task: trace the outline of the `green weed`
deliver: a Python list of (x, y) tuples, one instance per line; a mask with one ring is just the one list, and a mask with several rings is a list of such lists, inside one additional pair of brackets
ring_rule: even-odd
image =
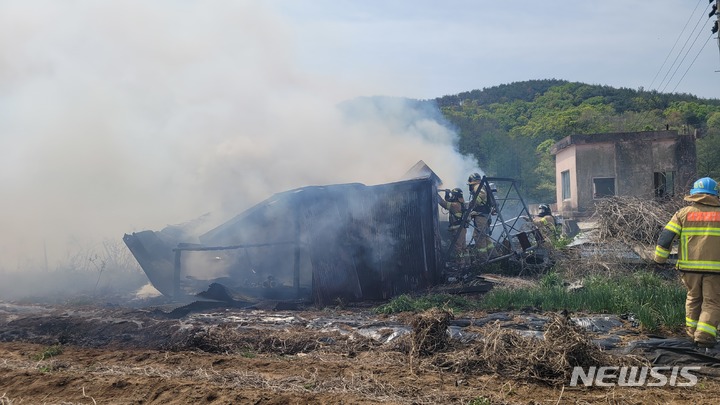
[(685, 290), (679, 283), (665, 280), (651, 272), (637, 272), (629, 275), (615, 277), (603, 276), (593, 276), (585, 280), (583, 288), (575, 291), (566, 291), (557, 273), (550, 273), (543, 277), (537, 287), (522, 289), (495, 289), (486, 294), (480, 302), (480, 308), (492, 310), (510, 310), (530, 307), (547, 311), (567, 310), (584, 312), (622, 314), (633, 313), (644, 329), (654, 331), (663, 326), (673, 329), (684, 323), (684, 310)]
[(45, 348), (42, 352), (36, 355), (32, 356), (32, 360), (39, 361), (44, 360), (61, 354), (63, 351), (61, 345), (57, 344), (58, 345), (53, 345)]
[(52, 371), (53, 371), (53, 369), (52, 367), (47, 365), (43, 365), (38, 367), (38, 370), (43, 373), (48, 373)]
[(390, 314), (402, 312), (421, 312), (433, 308), (441, 308), (456, 311), (465, 311), (479, 308), (477, 302), (473, 301), (461, 296), (448, 294), (437, 294), (414, 297), (405, 294), (394, 298), (387, 303), (375, 308), (375, 312), (381, 314)]
[(491, 403), (490, 399), (483, 397), (479, 397), (471, 400), (468, 404), (469, 405), (490, 405)]

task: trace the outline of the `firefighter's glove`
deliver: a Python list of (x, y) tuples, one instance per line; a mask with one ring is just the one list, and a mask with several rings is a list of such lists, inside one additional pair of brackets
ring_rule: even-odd
[(667, 263), (660, 263), (654, 262), (652, 267), (653, 273), (665, 279), (670, 279), (675, 278), (676, 274), (674, 270), (674, 265)]

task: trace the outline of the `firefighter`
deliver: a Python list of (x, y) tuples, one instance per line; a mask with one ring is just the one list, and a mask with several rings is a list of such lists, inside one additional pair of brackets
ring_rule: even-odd
[(550, 207), (546, 204), (542, 204), (538, 206), (539, 211), (538, 215), (533, 221), (538, 229), (539, 229), (544, 239), (554, 242), (559, 239), (561, 232), (558, 222), (552, 214)]
[(444, 199), (439, 199), (439, 203), (444, 209), (448, 210), (449, 216), (449, 225), (448, 230), (452, 243), (452, 238), (456, 238), (454, 244), (453, 252), (457, 258), (463, 258), (466, 241), (467, 228), (462, 219), (465, 209), (463, 193), (460, 188), (455, 188), (451, 190), (446, 189)]
[(655, 250), (654, 261), (661, 264), (666, 263), (669, 256), (673, 240), (677, 237), (679, 241), (678, 256), (676, 267), (680, 272), (683, 283), (687, 289), (685, 309), (686, 313), (686, 332), (699, 347), (712, 347), (716, 345), (717, 329), (720, 319), (720, 201), (718, 197), (718, 186), (716, 181), (708, 177), (704, 177), (695, 182), (689, 194), (683, 198), (692, 204), (677, 211), (670, 220), (660, 234)]
[(488, 197), (487, 192), (482, 184), (482, 176), (478, 173), (474, 173), (468, 177), (468, 183), (471, 194), (475, 196), (475, 202), (470, 213), (470, 218), (472, 219), (474, 228), (473, 237), (475, 244), (476, 251), (480, 257), (485, 259), (489, 258), (494, 246), (493, 242), (488, 233), (490, 222), (490, 217), (492, 210)]

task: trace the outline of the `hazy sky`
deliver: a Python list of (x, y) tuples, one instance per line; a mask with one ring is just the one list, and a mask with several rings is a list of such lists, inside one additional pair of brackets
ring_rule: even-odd
[[(123, 233), (178, 224), (210, 211), (229, 217), (277, 192), (308, 185), (356, 182), (371, 184), (394, 181), (419, 160), (424, 160), (452, 187), (461, 186), (469, 171), (484, 166), (455, 151), (456, 134), (435, 119), (409, 107), (399, 99), (353, 108), (354, 118), (336, 109), (339, 102), (364, 96), (387, 96), (426, 99), (523, 80), (552, 78), (606, 85), (692, 93), (704, 97), (717, 97), (720, 57), (716, 40), (709, 40), (711, 23), (706, 14), (707, 1), (656, 0), (652, 2), (627, 0), (515, 2), (504, 1), (280, 0), (235, 1), (143, 0), (0, 0), (0, 259), (0, 271), (42, 266), (46, 252), (51, 263), (65, 259), (76, 251), (93, 249), (104, 238), (120, 241)], [(692, 60), (694, 65), (680, 82)]]
[(271, 0), (275, 12), (284, 18), (293, 38), (292, 49), (299, 68), (320, 76), (332, 76), (361, 86), (359, 90), (365, 94), (384, 94), (421, 98), (430, 98), (524, 80), (552, 78), (618, 87), (652, 89), (665, 92), (684, 92), (707, 98), (720, 98), (720, 53), (716, 36), (710, 40), (712, 20), (708, 19), (709, 5), (707, 0), (612, 0), (590, 1), (548, 0), (536, 2), (477, 0), (451, 0), (443, 1), (321, 0), (317, 1)]

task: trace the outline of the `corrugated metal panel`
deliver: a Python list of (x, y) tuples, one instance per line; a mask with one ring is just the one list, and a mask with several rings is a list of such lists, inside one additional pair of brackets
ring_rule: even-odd
[(146, 273), (150, 281), (157, 290), (166, 295), (170, 296), (174, 294), (173, 271), (174, 256), (171, 249), (166, 242), (161, 239), (158, 232), (148, 231), (144, 231), (136, 233), (124, 235), (124, 242)]
[[(311, 271), (313, 297), (316, 302), (329, 303), (339, 299), (346, 302), (368, 299), (384, 299), (402, 293), (428, 287), (436, 282), (438, 270), (437, 210), (434, 198), (434, 183), (429, 179), (416, 179), (402, 182), (373, 186), (351, 184), (317, 187), (310, 187), (279, 194), (247, 211), (233, 220), (202, 236), (201, 241), (206, 244), (236, 244), (256, 242), (275, 242), (295, 240), (300, 242), (300, 256), (308, 257), (311, 268), (303, 268), (304, 272)], [(288, 280), (293, 269), (294, 257), (280, 248), (269, 247), (268, 255), (277, 259), (272, 267), (277, 279)]]
[[(399, 294), (426, 288), (436, 283), (440, 270), (440, 241), (438, 229), (438, 210), (435, 196), (437, 192), (433, 176), (374, 186), (351, 184), (307, 187), (277, 194), (198, 238), (206, 250), (183, 250), (180, 254), (180, 266), (173, 267), (175, 257), (173, 242), (152, 238), (157, 232), (126, 235), (126, 242), (152, 282), (161, 285), (163, 294), (172, 295), (174, 290), (190, 293), (201, 291), (212, 282), (218, 282), (244, 295), (263, 298), (310, 299), (322, 304), (389, 298)], [(214, 250), (205, 247), (223, 248)]]

